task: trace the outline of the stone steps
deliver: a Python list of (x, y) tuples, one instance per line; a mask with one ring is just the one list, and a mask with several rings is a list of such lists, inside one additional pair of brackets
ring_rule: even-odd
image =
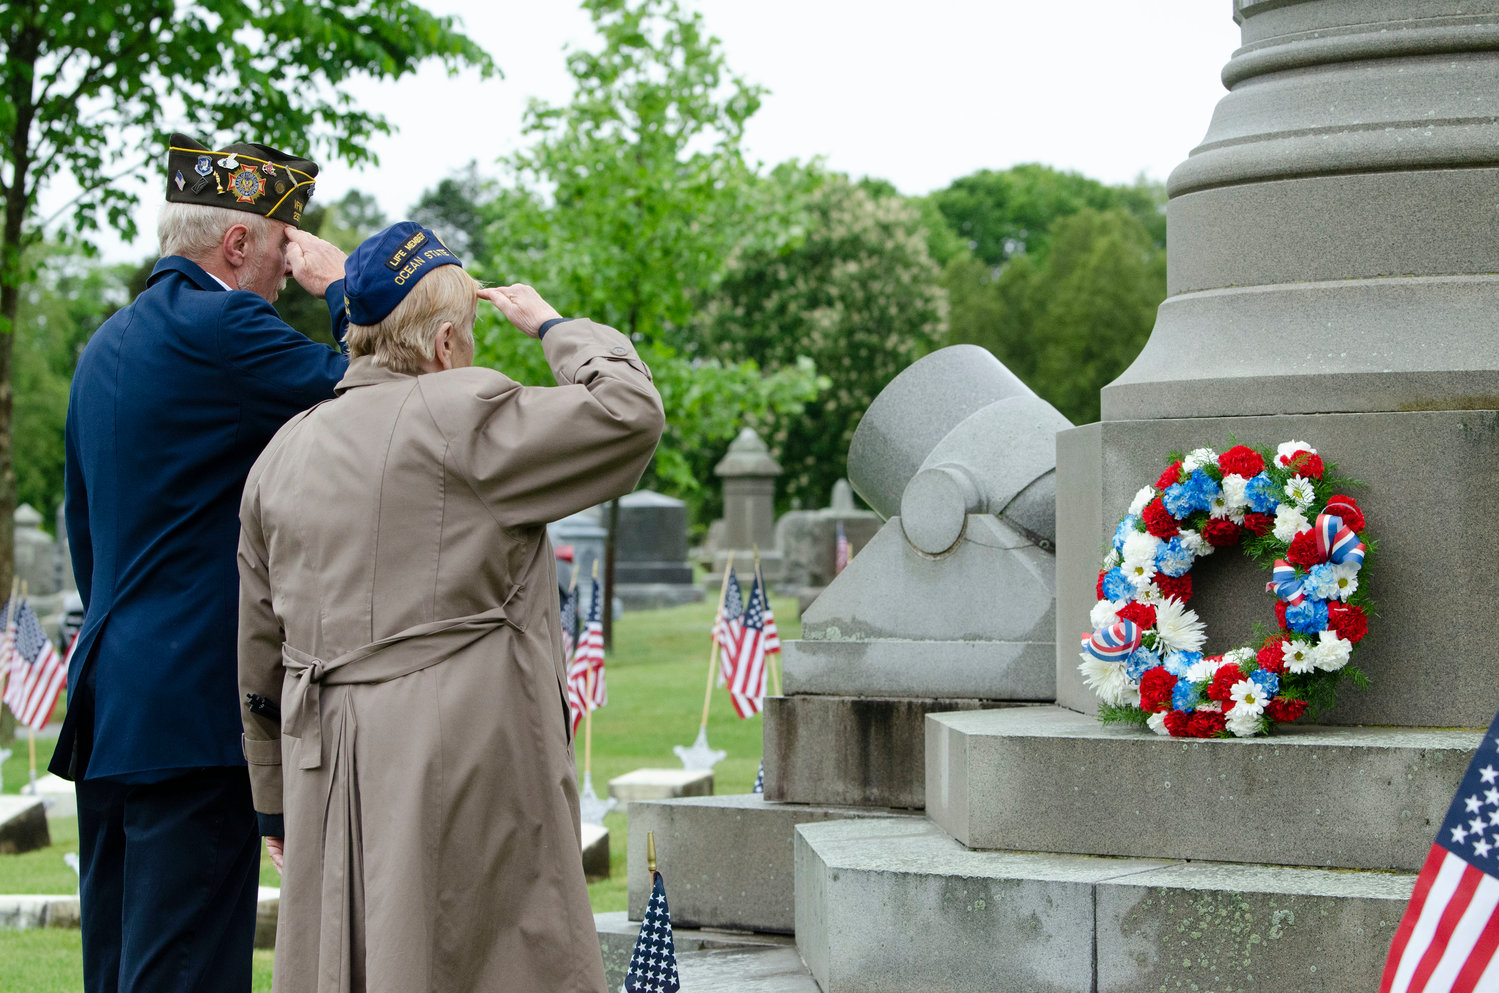
[(1137, 993), (1144, 990), (1284, 990), (1299, 993), (1335, 993), (1376, 988), (1389, 941), (1415, 881), (1407, 874), (966, 849), (928, 819), (856, 819), (800, 825), (796, 843), (796, 933), (799, 950), (824, 993), (969, 993)]
[(1166, 739), (1135, 728), (1103, 727), (1093, 718), (1058, 707), (1029, 707), (933, 715), (926, 727), (926, 810), (933, 821), (969, 848), (1062, 852), (1097, 855), (1410, 871), (1420, 868), (1482, 734), (1478, 732), (1410, 728), (1300, 727), (1259, 739)]
[(795, 828), (798, 824), (838, 819), (893, 816), (890, 809), (769, 802), (757, 794), (637, 801), (630, 804), (627, 858), (629, 915), (641, 920), (649, 897), (649, 877), (646, 867), (646, 833), (655, 835), (659, 869), (663, 877), (674, 924), (695, 927), (729, 928), (759, 932), (791, 933), (794, 923), (793, 877)]

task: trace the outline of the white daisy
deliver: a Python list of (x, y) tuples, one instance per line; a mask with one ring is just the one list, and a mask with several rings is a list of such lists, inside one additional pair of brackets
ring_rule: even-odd
[(1294, 505), (1287, 503), (1282, 503), (1277, 507), (1273, 532), (1276, 538), (1280, 541), (1288, 543), (1300, 532), (1306, 530), (1310, 527), (1310, 523), (1304, 514)]
[(1287, 671), (1296, 674), (1303, 674), (1311, 672), (1315, 667), (1315, 656), (1316, 648), (1309, 643), (1295, 639), (1291, 639), (1282, 643), (1282, 660)]
[(1226, 729), (1236, 737), (1249, 737), (1257, 734), (1261, 731), (1262, 721), (1261, 712), (1243, 708), (1236, 705), (1233, 710), (1229, 712), (1226, 718)]
[(1210, 544), (1196, 530), (1184, 529), (1179, 532), (1178, 537), (1184, 546), (1196, 556), (1204, 556), (1212, 554), (1216, 548)]
[(1169, 599), (1156, 606), (1156, 630), (1158, 641), (1167, 647), (1185, 651), (1197, 651), (1205, 640), (1205, 626), (1196, 613), (1186, 607), (1179, 600)]
[(1350, 642), (1339, 637), (1332, 630), (1320, 631), (1318, 644), (1312, 653), (1316, 668), (1326, 671), (1336, 671), (1346, 665), (1349, 660), (1352, 646)]
[(1158, 585), (1152, 581), (1147, 581), (1144, 585), (1137, 588), (1135, 600), (1143, 605), (1156, 606), (1163, 602), (1165, 598)]
[(1267, 700), (1258, 684), (1251, 680), (1245, 679), (1234, 684), (1230, 690), (1231, 697), (1234, 702), (1234, 707), (1230, 714), (1238, 714), (1241, 708), (1252, 712), (1257, 715), (1263, 712)]
[(1336, 590), (1335, 597), (1340, 600), (1346, 601), (1358, 588), (1357, 574), (1359, 570), (1359, 565), (1352, 563), (1342, 563), (1334, 566), (1333, 571)]
[(1183, 461), (1183, 468), (1185, 472), (1190, 473), (1196, 469), (1205, 465), (1216, 463), (1218, 456), (1211, 448), (1198, 448), (1190, 452)]
[(1130, 698), (1130, 682), (1126, 676), (1122, 662), (1118, 660), (1103, 660), (1085, 652), (1081, 654), (1082, 662), (1078, 667), (1089, 689), (1093, 691), (1103, 703), (1116, 706), (1125, 704)]
[(1139, 490), (1130, 504), (1128, 512), (1130, 516), (1138, 516), (1156, 495), (1155, 489), (1148, 485)]
[(1132, 532), (1125, 540), (1123, 548), (1122, 567), (1125, 576), (1139, 589), (1148, 583), (1156, 573), (1155, 557), (1161, 545), (1160, 539), (1144, 532)]
[(1156, 734), (1162, 736), (1169, 736), (1170, 733), (1165, 724), (1167, 711), (1151, 713), (1147, 719), (1147, 726)]
[(1284, 492), (1287, 498), (1301, 510), (1307, 509), (1315, 498), (1315, 493), (1312, 482), (1303, 476), (1293, 476), (1285, 483)]
[(1094, 631), (1112, 624), (1118, 619), (1118, 611), (1126, 605), (1126, 601), (1119, 601), (1099, 600), (1090, 611), (1090, 621), (1091, 627)]
[(1305, 442), (1295, 440), (1278, 445), (1276, 462), (1282, 466), (1289, 465), (1290, 457), (1298, 451), (1307, 451), (1315, 455), (1317, 451)]

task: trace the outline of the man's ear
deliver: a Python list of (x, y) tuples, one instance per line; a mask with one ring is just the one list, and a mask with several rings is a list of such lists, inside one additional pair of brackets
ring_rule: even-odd
[(457, 336), (452, 321), (444, 321), (437, 331), (435, 338), (434, 357), (444, 370), (455, 368)]
[(226, 230), (221, 240), (221, 248), (225, 259), (231, 266), (238, 268), (246, 262), (249, 237), (249, 227), (244, 224), (234, 224)]

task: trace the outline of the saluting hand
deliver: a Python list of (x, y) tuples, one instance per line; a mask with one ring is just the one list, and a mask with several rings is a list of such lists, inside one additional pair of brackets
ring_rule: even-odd
[(320, 299), (324, 297), (329, 284), (344, 277), (345, 253), (330, 243), (308, 232), (290, 227), (287, 232), (288, 241), (286, 256), (291, 276), (305, 289), (314, 296)]
[(532, 286), (518, 283), (503, 287), (480, 289), (478, 295), (494, 304), (515, 327), (530, 337), (538, 338), (541, 325), (548, 321), (562, 316), (551, 305), (546, 302)]

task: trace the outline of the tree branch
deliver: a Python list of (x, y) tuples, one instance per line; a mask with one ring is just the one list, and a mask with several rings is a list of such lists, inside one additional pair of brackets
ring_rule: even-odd
[[(62, 205), (50, 215), (37, 223), (37, 229), (41, 230), (59, 218), (82, 199), (89, 190), (85, 187), (76, 195)], [(144, 156), (125, 169), (117, 173), (102, 178), (95, 185), (107, 185), (117, 180), (136, 172), (151, 161), (150, 156)]]

